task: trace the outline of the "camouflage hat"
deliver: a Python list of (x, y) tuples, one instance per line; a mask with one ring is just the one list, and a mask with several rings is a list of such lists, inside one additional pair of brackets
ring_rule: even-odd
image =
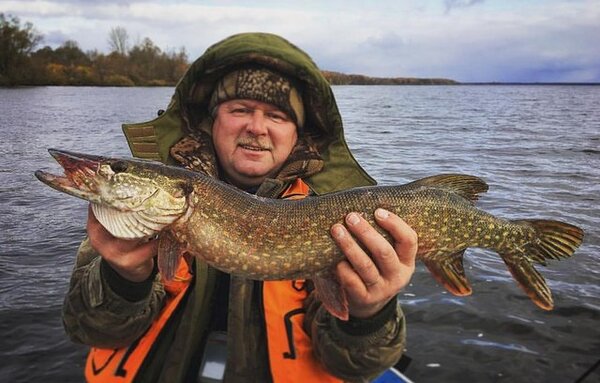
[(293, 85), (289, 79), (278, 73), (265, 68), (246, 68), (233, 71), (224, 76), (218, 83), (213, 92), (209, 104), (209, 110), (213, 110), (218, 105), (223, 102), (233, 99), (250, 99), (268, 103), (276, 106), (290, 117), (295, 122), (298, 127), (302, 127), (304, 123), (304, 108), (301, 94), (297, 87)]

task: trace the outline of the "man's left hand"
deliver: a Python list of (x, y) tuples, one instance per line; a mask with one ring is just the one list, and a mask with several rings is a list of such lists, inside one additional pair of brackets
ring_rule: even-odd
[(336, 271), (340, 284), (345, 291), (348, 299), (350, 315), (357, 318), (369, 318), (376, 314), (408, 284), (415, 268), (415, 261), (418, 245), (418, 239), (415, 231), (396, 215), (383, 209), (376, 209), (375, 214), (376, 223), (390, 234), (394, 243), (392, 244), (362, 217), (356, 213), (349, 213), (345, 218), (346, 226), (338, 224), (332, 226), (331, 233), (337, 244), (347, 259), (338, 264)]

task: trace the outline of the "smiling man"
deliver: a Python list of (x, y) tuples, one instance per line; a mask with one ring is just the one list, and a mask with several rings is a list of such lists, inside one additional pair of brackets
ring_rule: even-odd
[[(416, 233), (398, 217), (379, 208), (374, 214), (376, 223), (394, 239), (391, 244), (359, 214), (349, 212), (344, 222), (332, 226), (331, 235), (347, 259), (331, 270), (348, 300), (349, 321), (338, 319), (321, 303), (328, 291), (307, 280), (281, 281), (252, 281), (220, 272), (199, 260), (181, 261), (174, 281), (165, 280), (156, 270), (157, 241), (135, 242), (114, 238), (101, 226), (90, 210), (87, 227), (88, 237), (81, 245), (64, 308), (64, 325), (73, 340), (93, 346), (86, 364), (86, 379), (92, 381), (177, 382), (199, 381), (252, 382), (333, 382), (370, 380), (395, 363), (403, 352), (406, 324), (396, 296), (412, 277), (417, 245)], [(330, 86), (307, 55), (281, 37), (267, 34), (252, 33), (233, 36), (211, 47), (190, 69), (180, 82), (168, 110), (154, 121), (124, 128), (135, 155), (156, 158), (216, 177), (248, 192), (267, 198), (297, 198), (373, 183), (347, 149), (338, 110)], [(209, 366), (220, 366), (215, 373)]]
[(235, 185), (245, 189), (259, 185), (266, 177), (275, 175), (287, 159), (295, 146), (298, 138), (297, 125), (302, 126), (303, 121), (298, 119), (304, 116), (303, 106), (296, 88), (280, 75), (264, 69), (247, 69), (230, 72), (218, 85), (211, 98), (209, 108), (215, 117), (212, 133), (215, 150), (226, 179)]

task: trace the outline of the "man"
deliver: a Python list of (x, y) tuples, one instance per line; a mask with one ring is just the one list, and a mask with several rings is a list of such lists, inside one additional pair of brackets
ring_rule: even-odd
[[(157, 240), (141, 243), (113, 238), (89, 212), (88, 239), (82, 243), (64, 308), (65, 330), (74, 340), (94, 347), (87, 361), (86, 378), (99, 381), (117, 375), (121, 381), (164, 382), (195, 381), (213, 352), (214, 334), (227, 333), (227, 361), (224, 378), (226, 382), (305, 382), (368, 381), (396, 362), (401, 355), (405, 337), (404, 317), (395, 297), (413, 274), (417, 243), (416, 234), (400, 218), (380, 208), (374, 213), (377, 224), (393, 237), (392, 245), (361, 216), (349, 211), (344, 224), (335, 224), (330, 233), (346, 257), (333, 271), (348, 298), (350, 318), (347, 322), (335, 318), (321, 303), (311, 281), (250, 281), (220, 273), (198, 260), (191, 264), (182, 261), (175, 283), (163, 280), (156, 270)], [(190, 68), (178, 86), (168, 110), (153, 122), (124, 126), (134, 155), (160, 159), (217, 177), (251, 193), (270, 198), (297, 198), (372, 183), (351, 155), (344, 140), (341, 119), (330, 88), (309, 56), (285, 40), (273, 35), (254, 33), (233, 36), (209, 48)]]

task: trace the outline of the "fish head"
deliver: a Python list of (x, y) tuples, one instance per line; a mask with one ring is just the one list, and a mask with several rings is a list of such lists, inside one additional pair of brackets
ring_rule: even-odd
[(188, 206), (187, 197), (192, 190), (190, 172), (183, 169), (171, 167), (152, 161), (114, 158), (50, 149), (49, 152), (64, 169), (64, 175), (55, 175), (41, 171), (34, 172), (37, 178), (49, 186), (57, 190), (91, 202), (96, 218), (114, 235), (120, 238), (138, 238), (153, 235), (185, 213)]

